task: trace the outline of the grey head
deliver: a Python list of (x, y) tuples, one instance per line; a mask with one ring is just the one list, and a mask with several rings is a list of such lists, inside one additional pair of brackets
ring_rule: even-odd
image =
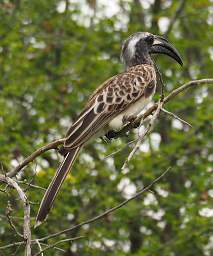
[(181, 65), (183, 65), (183, 63), (180, 55), (173, 45), (172, 47), (172, 45), (168, 42), (168, 40), (161, 36), (154, 35), (150, 33), (146, 32), (138, 32), (133, 34), (124, 41), (122, 46), (121, 55), (121, 59), (127, 68), (135, 65), (144, 64), (148, 64), (152, 65), (151, 53), (152, 54), (164, 54), (170, 57), (176, 61)]

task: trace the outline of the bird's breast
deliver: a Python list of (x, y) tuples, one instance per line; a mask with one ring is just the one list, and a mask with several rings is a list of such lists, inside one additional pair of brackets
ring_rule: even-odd
[(149, 97), (145, 97), (143, 96), (135, 102), (129, 105), (127, 109), (119, 114), (115, 117), (109, 122), (109, 128), (113, 130), (118, 130), (122, 128), (123, 124), (123, 118), (126, 117), (133, 116), (137, 116), (151, 100), (153, 95), (152, 93)]

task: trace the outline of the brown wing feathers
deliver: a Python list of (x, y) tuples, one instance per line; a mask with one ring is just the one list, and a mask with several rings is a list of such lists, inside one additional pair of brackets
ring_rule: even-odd
[(153, 68), (147, 65), (142, 66), (140, 65), (130, 69), (130, 71), (117, 75), (110, 79), (97, 89), (90, 99), (85, 110), (82, 113), (78, 119), (71, 127), (68, 132), (64, 147), (68, 148), (72, 148), (83, 144), (92, 136), (99, 130), (105, 126), (109, 120), (118, 114), (125, 110), (128, 105), (133, 103), (136, 101), (146, 92), (146, 97), (150, 90), (149, 87), (150, 82), (153, 81)]

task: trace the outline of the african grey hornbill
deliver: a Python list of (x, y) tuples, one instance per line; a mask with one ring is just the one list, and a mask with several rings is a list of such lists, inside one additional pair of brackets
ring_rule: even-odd
[(80, 114), (75, 122), (70, 127), (66, 135), (66, 139), (64, 143), (64, 149), (68, 152), (58, 169), (46, 192), (40, 205), (37, 217), (37, 225), (44, 221), (48, 214), (58, 192), (61, 186), (80, 150), (88, 140), (101, 132), (105, 133), (110, 130), (119, 130), (123, 125), (125, 121), (138, 114), (152, 98), (155, 92), (156, 84), (156, 74), (153, 62), (151, 58), (151, 54), (164, 54), (169, 56), (182, 65), (182, 61), (178, 52), (165, 38), (145, 32), (136, 32), (123, 42), (121, 53), (121, 58), (125, 65), (125, 71), (112, 77), (98, 87), (89, 99), (84, 109)]

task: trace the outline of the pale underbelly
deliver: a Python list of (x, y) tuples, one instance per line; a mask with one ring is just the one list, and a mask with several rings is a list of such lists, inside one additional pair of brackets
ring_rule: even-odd
[(137, 116), (151, 100), (153, 95), (151, 95), (151, 96), (147, 98), (143, 97), (134, 103), (129, 106), (126, 110), (122, 112), (109, 122), (109, 128), (113, 130), (119, 130), (123, 125), (123, 120), (124, 116), (126, 117), (133, 116)]

